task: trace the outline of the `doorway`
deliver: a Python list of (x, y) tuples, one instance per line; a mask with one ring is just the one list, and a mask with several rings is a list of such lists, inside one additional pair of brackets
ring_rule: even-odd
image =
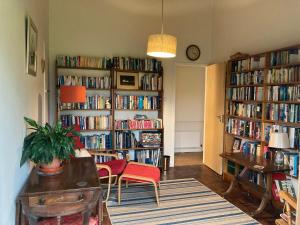
[(176, 65), (176, 86), (175, 97), (176, 95), (175, 104), (175, 166), (196, 165), (202, 164), (203, 148), (204, 106), (205, 84), (205, 73), (206, 71), (205, 66), (179, 64), (181, 65)]

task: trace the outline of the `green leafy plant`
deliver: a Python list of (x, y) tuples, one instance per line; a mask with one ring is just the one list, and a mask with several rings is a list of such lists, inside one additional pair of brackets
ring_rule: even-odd
[(50, 126), (47, 122), (44, 126), (39, 124), (35, 121), (29, 118), (25, 117), (23, 118), (30, 127), (34, 131), (24, 138), (22, 157), (20, 163), (21, 167), (28, 159), (38, 164), (48, 164), (52, 162), (55, 157), (61, 160), (69, 159), (71, 155), (75, 155), (74, 148), (74, 140), (71, 136), (81, 136), (78, 132), (74, 131), (73, 127), (64, 128), (59, 120), (54, 126)]

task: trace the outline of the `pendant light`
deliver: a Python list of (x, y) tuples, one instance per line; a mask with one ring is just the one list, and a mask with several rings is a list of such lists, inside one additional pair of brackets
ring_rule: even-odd
[(161, 58), (172, 58), (176, 57), (176, 53), (177, 41), (176, 37), (169, 35), (163, 33), (163, 29), (164, 11), (164, 5), (163, 0), (162, 0), (162, 4), (161, 25), (161, 33), (159, 34), (153, 34), (149, 36), (148, 40), (147, 51), (147, 55), (149, 56)]

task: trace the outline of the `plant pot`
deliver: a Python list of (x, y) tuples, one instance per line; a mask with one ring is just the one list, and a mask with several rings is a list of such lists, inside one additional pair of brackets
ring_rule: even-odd
[(63, 168), (61, 162), (62, 161), (56, 158), (54, 158), (52, 162), (48, 164), (40, 164), (38, 168), (40, 174), (45, 175), (53, 175), (61, 173)]

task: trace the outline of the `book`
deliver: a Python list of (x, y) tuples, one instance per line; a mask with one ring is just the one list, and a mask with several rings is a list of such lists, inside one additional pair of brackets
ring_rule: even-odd
[(86, 135), (80, 136), (80, 142), (84, 145), (86, 149), (112, 149), (112, 134), (96, 134), (92, 135)]
[(248, 121), (239, 119), (228, 118), (226, 125), (226, 132), (230, 133), (231, 134), (241, 136), (239, 137), (251, 138), (259, 141), (261, 136), (261, 122)]
[(263, 99), (263, 87), (251, 86), (249, 87), (230, 88), (227, 88), (226, 98), (230, 100), (247, 100), (258, 101), (262, 101)]
[(160, 100), (161, 100), (160, 96), (130, 96), (120, 95), (116, 95), (116, 101), (115, 103), (116, 109), (120, 109), (139, 110), (145, 110), (143, 109), (150, 110), (155, 110), (159, 109), (160, 105)]
[(111, 129), (112, 127), (112, 117), (111, 115), (91, 116), (85, 116), (65, 115), (61, 115), (60, 118), (62, 122), (62, 125), (66, 127), (78, 125), (80, 128), (80, 130), (94, 130)]
[(163, 128), (162, 119), (158, 119), (160, 118), (156, 119), (151, 119), (133, 120), (115, 120), (115, 129), (159, 129)]
[[(296, 198), (296, 193), (291, 180), (290, 179), (287, 179), (283, 180), (274, 180), (276, 185), (276, 187), (279, 193), (279, 191), (285, 191), (289, 193), (292, 197)], [(284, 200), (280, 199), (281, 202), (284, 202), (282, 201)]]
[(111, 78), (109, 74), (109, 72), (106, 73), (108, 74), (101, 76), (82, 76), (84, 75), (80, 76), (59, 74), (57, 79), (57, 84), (59, 87), (62, 86), (85, 86), (86, 88), (95, 89), (110, 89), (111, 87)]
[(246, 117), (250, 118), (254, 118), (261, 119), (262, 115), (262, 104), (249, 104), (234, 102), (229, 102), (228, 107), (227, 114), (233, 116)]

